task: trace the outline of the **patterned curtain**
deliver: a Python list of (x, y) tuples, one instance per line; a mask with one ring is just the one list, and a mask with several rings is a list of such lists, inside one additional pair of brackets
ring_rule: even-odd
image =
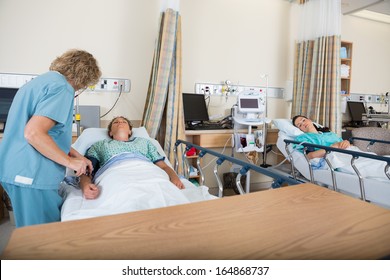
[[(340, 134), (342, 121), (340, 87), (341, 82), (340, 71), (340, 49), (341, 39), (340, 34), (341, 5), (340, 0), (312, 0), (301, 6), (306, 10), (303, 16), (306, 17), (305, 29), (309, 23), (315, 28), (309, 31), (310, 35), (305, 34), (296, 44), (294, 64), (294, 81), (292, 111), (292, 117), (299, 114), (304, 115), (321, 124), (328, 127), (334, 132)], [(308, 23), (307, 17), (312, 21)]]
[(174, 159), (173, 148), (177, 139), (181, 139), (185, 140), (185, 130), (182, 101), (181, 86), (181, 19), (179, 13), (171, 9), (167, 9), (161, 16), (159, 34), (156, 44), (153, 62), (147, 97), (143, 115), (142, 124), (147, 130), (150, 136), (157, 139), (163, 147), (172, 165)]

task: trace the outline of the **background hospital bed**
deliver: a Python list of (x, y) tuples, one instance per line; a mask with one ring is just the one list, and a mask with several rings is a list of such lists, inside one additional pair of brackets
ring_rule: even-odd
[[(277, 142), (277, 146), (286, 158), (292, 161), (295, 172), (298, 171), (304, 178), (300, 177), (301, 180), (305, 180), (334, 189), (334, 180), (336, 181), (337, 191), (380, 205), (387, 208), (390, 208), (390, 181), (381, 180), (370, 178), (363, 178), (363, 190), (361, 187), (359, 178), (356, 174), (352, 174), (336, 171), (333, 178), (330, 170), (320, 169), (310, 171), (309, 165), (304, 155), (300, 152), (296, 151), (289, 155), (286, 150), (286, 140), (291, 143), (295, 137), (302, 133), (300, 130), (292, 125), (291, 120), (283, 119), (274, 120), (274, 123), (279, 130), (279, 135)], [(390, 158), (381, 158), (390, 163)], [(327, 148), (330, 150), (339, 150), (337, 149)], [(363, 153), (359, 156), (365, 156)]]

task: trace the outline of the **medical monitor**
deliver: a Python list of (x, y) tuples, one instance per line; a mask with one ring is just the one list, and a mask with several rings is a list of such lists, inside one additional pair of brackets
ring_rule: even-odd
[(265, 105), (263, 100), (263, 96), (257, 93), (251, 92), (249, 93), (240, 93), (238, 96), (238, 109), (239, 113), (248, 115), (259, 114), (265, 111)]
[(355, 101), (348, 101), (347, 103), (351, 117), (351, 121), (353, 122), (360, 123), (362, 122), (362, 114), (364, 114), (366, 113), (366, 109), (363, 102)]
[(16, 94), (18, 90), (18, 88), (10, 88), (0, 87), (0, 123), (1, 123), (0, 127), (0, 131), (4, 130), (5, 125), (11, 105)]
[(183, 100), (184, 116), (185, 122), (198, 122), (209, 121), (209, 117), (205, 99), (205, 95), (201, 94), (183, 93)]

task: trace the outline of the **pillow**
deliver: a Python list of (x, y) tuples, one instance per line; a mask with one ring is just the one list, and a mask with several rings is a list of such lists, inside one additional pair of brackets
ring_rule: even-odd
[[(111, 138), (108, 135), (106, 128), (88, 128), (83, 130), (83, 131), (72, 146), (76, 150), (84, 156), (86, 152), (91, 145), (98, 141)], [(158, 141), (154, 139), (150, 138), (150, 137), (145, 127), (140, 127), (136, 128), (132, 128), (132, 134), (131, 138), (136, 137), (140, 137), (149, 139), (156, 147), (160, 155), (164, 156), (166, 164), (172, 168), (172, 166), (167, 157), (164, 151)]]
[(292, 124), (292, 121), (289, 119), (274, 119), (272, 121), (276, 127), (277, 128), (278, 128), (280, 132), (282, 132), (287, 136), (291, 138), (295, 138), (295, 137), (300, 135), (304, 133), (303, 132)]
[[(108, 135), (106, 128), (89, 128), (85, 129), (77, 139), (72, 146), (76, 150), (82, 155), (85, 155), (86, 152), (91, 145), (98, 141), (111, 138)], [(149, 139), (157, 148), (159, 153), (165, 157), (165, 161), (172, 169), (172, 166), (158, 141), (149, 137), (147, 130), (143, 126), (138, 128), (132, 128), (132, 134), (131, 138), (134, 137), (140, 137)], [(74, 176), (73, 171), (67, 168), (66, 172), (66, 176)]]
[[(108, 136), (107, 129), (105, 128), (88, 128), (83, 130), (83, 131), (72, 146), (75, 150), (77, 150), (80, 154), (84, 155), (89, 147), (96, 142), (102, 140), (111, 138)], [(146, 138), (150, 139), (150, 138), (147, 131), (144, 127), (141, 127), (137, 128), (133, 128), (132, 131), (132, 137), (139, 137)]]

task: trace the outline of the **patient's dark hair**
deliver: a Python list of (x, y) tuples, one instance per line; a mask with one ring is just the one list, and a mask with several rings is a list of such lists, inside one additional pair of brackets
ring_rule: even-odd
[[(112, 136), (110, 134), (112, 127), (113, 122), (117, 119), (120, 118), (124, 119), (128, 124), (130, 128), (131, 131), (132, 129), (132, 125), (130, 121), (130, 119), (129, 121), (126, 117), (122, 116), (116, 116), (118, 117), (114, 117), (109, 124), (107, 130), (108, 128), (108, 132), (107, 132), (110, 138), (112, 138)], [(131, 132), (129, 136), (130, 138), (131, 134)]]
[[(323, 127), (317, 126), (314, 122), (313, 124), (317, 131), (322, 132), (330, 132), (330, 129), (327, 127)], [(297, 115), (292, 118), (292, 123), (296, 128), (295, 121), (298, 117), (301, 117), (306, 119), (310, 119), (303, 115)]]

